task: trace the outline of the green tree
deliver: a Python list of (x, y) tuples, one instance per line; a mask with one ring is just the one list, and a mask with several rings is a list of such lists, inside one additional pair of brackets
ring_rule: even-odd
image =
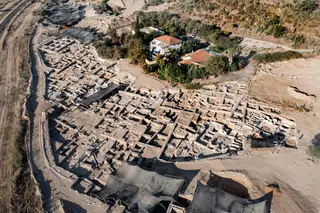
[(183, 43), (181, 47), (181, 53), (184, 55), (188, 53), (190, 53), (194, 51), (195, 50), (200, 48), (200, 42), (198, 40), (194, 39), (190, 39), (184, 42)]
[(202, 78), (207, 77), (209, 73), (207, 71), (205, 67), (201, 67), (196, 65), (191, 65), (188, 70), (187, 74), (189, 79)]
[(169, 57), (171, 60), (175, 60), (179, 58), (180, 56), (180, 54), (178, 50), (174, 49), (169, 49)]
[(128, 52), (128, 57), (131, 61), (131, 63), (136, 64), (140, 64), (144, 63), (147, 55), (148, 51), (147, 47), (144, 46), (142, 41), (139, 39), (135, 38), (131, 38), (126, 45)]
[(238, 70), (238, 67), (236, 63), (232, 63), (230, 67), (230, 71), (233, 71), (231, 72)]
[(157, 69), (158, 78), (163, 80), (167, 80), (171, 82), (182, 83), (184, 83), (190, 81), (186, 73), (186, 67), (182, 65), (183, 66), (180, 66), (175, 63), (165, 63), (164, 61), (160, 61), (158, 64), (158, 71)]
[(218, 75), (226, 73), (229, 71), (229, 61), (228, 57), (224, 56), (212, 56), (206, 61), (205, 66), (206, 72), (211, 75)]

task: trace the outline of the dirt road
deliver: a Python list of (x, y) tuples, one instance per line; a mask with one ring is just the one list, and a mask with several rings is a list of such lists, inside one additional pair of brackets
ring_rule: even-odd
[[(1, 49), (0, 54), (0, 138), (0, 177), (1, 181), (0, 190), (0, 209), (4, 212), (10, 212), (15, 211), (11, 205), (12, 199), (16, 190), (15, 178), (20, 175), (19, 173), (23, 156), (20, 155), (17, 141), (20, 135), (20, 124), (21, 106), (23, 102), (28, 82), (29, 73), (27, 52), (28, 34), (28, 29), (34, 24), (33, 11), (40, 8), (41, 3), (29, 3), (16, 10), (12, 10), (13, 12), (9, 19), (6, 19), (6, 24), (4, 25), (1, 21), (0, 46)], [(37, 208), (33, 210), (37, 213)]]

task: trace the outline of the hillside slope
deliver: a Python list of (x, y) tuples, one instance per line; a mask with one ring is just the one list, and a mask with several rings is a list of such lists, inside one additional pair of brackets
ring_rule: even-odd
[(250, 29), (250, 32), (256, 35), (263, 35), (275, 38), (279, 41), (285, 41), (293, 46), (298, 48), (305, 47), (320, 49), (320, 11), (319, 6), (320, 4), (318, 0), (244, 0), (179, 0), (179, 6), (180, 10), (201, 18), (210, 22), (216, 23), (224, 29), (231, 31), (236, 31), (242, 34)]

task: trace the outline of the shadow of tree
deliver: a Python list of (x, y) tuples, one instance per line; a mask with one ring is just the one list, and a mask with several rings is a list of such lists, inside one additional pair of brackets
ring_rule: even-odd
[(316, 146), (320, 146), (320, 133), (316, 134), (314, 138), (312, 140), (312, 144)]
[(88, 212), (79, 205), (70, 201), (62, 199), (63, 207), (65, 213), (86, 213)]

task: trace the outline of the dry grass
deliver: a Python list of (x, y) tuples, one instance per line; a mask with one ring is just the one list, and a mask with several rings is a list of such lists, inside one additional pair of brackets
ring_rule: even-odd
[[(320, 12), (316, 10), (311, 13), (302, 13), (297, 12), (295, 6), (284, 0), (274, 1), (263, 1), (247, 0), (239, 0), (235, 1), (227, 0), (203, 0), (201, 5), (191, 0), (181, 0), (179, 5), (185, 11), (193, 15), (199, 16), (203, 19), (216, 23), (224, 29), (241, 33), (247, 32), (247, 28), (255, 35), (275, 35), (279, 35), (273, 32), (279, 30), (280, 26), (285, 28), (285, 32), (280, 37), (284, 40), (290, 42), (293, 46), (301, 48), (304, 47), (310, 47), (320, 49), (320, 28), (318, 27), (320, 23)], [(271, 21), (277, 19), (280, 23)]]

